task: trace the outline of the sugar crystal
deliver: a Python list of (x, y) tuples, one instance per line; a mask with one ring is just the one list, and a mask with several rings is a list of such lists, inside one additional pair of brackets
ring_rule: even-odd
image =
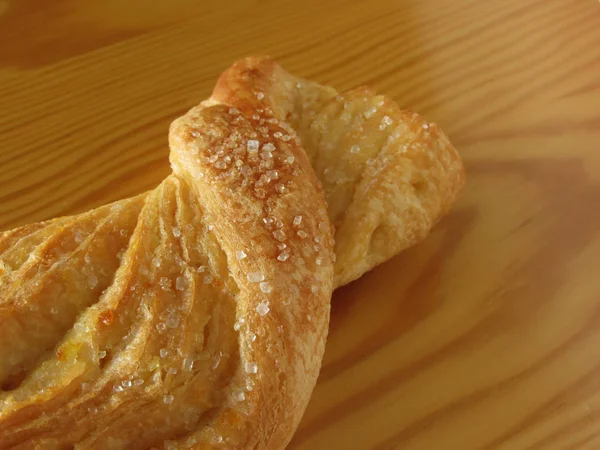
[(279, 174), (277, 170), (269, 170), (266, 172), (266, 176), (271, 180), (277, 179), (279, 176)]
[(159, 281), (159, 284), (162, 290), (165, 291), (170, 291), (171, 289), (172, 280), (169, 280), (171, 279), (165, 277), (161, 277)]
[(381, 124), (380, 122), (379, 128), (380, 130), (384, 130), (385, 128), (393, 123), (392, 119), (389, 116), (385, 115), (382, 119)]
[(375, 107), (373, 107), (364, 112), (364, 117), (368, 119), (374, 115), (377, 111), (377, 108)]
[(247, 149), (249, 153), (257, 153), (259, 148), (259, 142), (256, 140), (248, 140), (247, 145)]
[(266, 315), (270, 310), (267, 301), (263, 301), (256, 307), (256, 311), (262, 316)]
[(248, 373), (254, 374), (258, 372), (258, 367), (256, 363), (252, 362), (246, 362), (245, 365), (245, 372)]
[(166, 326), (169, 328), (173, 329), (178, 327), (179, 323), (179, 317), (172, 315), (167, 319), (166, 324)]
[(184, 358), (182, 364), (182, 370), (187, 372), (192, 371), (194, 363), (194, 360), (190, 358)]
[(176, 289), (180, 291), (183, 291), (186, 287), (187, 284), (185, 278), (181, 276), (180, 276), (176, 278)]
[(219, 354), (214, 356), (214, 359), (212, 365), (212, 369), (216, 369), (219, 365), (222, 357), (222, 352), (219, 352)]
[(247, 274), (247, 277), (248, 281), (254, 283), (264, 281), (265, 277), (264, 276), (261, 272), (255, 272)]

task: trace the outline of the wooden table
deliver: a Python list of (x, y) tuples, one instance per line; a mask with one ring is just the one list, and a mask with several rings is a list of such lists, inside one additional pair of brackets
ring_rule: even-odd
[(216, 2), (185, 0), (0, 0), (0, 229), (80, 211), (152, 188), (168, 173), (167, 127), (172, 120), (209, 94), (218, 74), (236, 59), (249, 54), (272, 54), (291, 72), (345, 89), (366, 83), (443, 126), (465, 159), (469, 182), (457, 206), (427, 240), (334, 294), (329, 343), (320, 380), (291, 449), (600, 449), (600, 5), (595, 0), (415, 0), (325, 1), (223, 0)]

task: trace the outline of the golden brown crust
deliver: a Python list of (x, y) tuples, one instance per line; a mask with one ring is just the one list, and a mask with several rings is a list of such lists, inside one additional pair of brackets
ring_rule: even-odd
[(316, 173), (323, 185), (331, 221), (335, 227), (335, 252), (337, 256), (334, 286), (338, 287), (349, 282), (408, 247), (422, 240), (452, 205), (464, 183), (464, 169), (458, 153), (437, 125), (412, 112), (401, 110), (396, 103), (365, 88), (360, 88), (341, 94), (332, 88), (294, 77), (268, 58), (248, 58), (235, 64), (220, 77), (212, 97), (220, 101), (249, 92), (261, 92), (273, 107), (276, 117), (287, 121), (298, 135)]
[(464, 179), (459, 157), (440, 130), (419, 116), (402, 111), (392, 102), (361, 88), (340, 97), (334, 89), (294, 78), (267, 58), (247, 58), (221, 75), (212, 97), (172, 123), (169, 138), (173, 173), (151, 192), (76, 216), (26, 226), (0, 235), (0, 448), (151, 448), (284, 448), (302, 416), (319, 371), (328, 326), (330, 294), (334, 286), (346, 283), (423, 237), (453, 202)]

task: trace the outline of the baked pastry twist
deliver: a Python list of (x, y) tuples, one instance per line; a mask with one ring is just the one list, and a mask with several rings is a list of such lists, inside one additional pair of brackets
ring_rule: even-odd
[(173, 172), (153, 191), (81, 214), (22, 227), (0, 234), (0, 448), (140, 449), (145, 448), (283, 448), (292, 436), (316, 382), (324, 350), (332, 291), (423, 238), (453, 203), (464, 178), (461, 159), (437, 126), (364, 88), (340, 95), (333, 89), (293, 77), (268, 58), (248, 58), (235, 64), (221, 76), (211, 97), (171, 124), (169, 139)]

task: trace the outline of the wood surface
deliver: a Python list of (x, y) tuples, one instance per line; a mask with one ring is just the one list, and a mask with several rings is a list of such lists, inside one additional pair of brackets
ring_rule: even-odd
[(319, 383), (290, 449), (600, 449), (600, 4), (594, 0), (302, 0), (222, 0), (218, 2), (190, 0), (0, 0), (0, 229), (81, 211), (155, 187), (168, 172), (167, 130), (170, 122), (209, 94), (219, 73), (241, 56), (270, 53), (291, 72), (345, 90), (365, 83), (441, 125), (465, 159), (469, 182), (458, 204), (427, 240), (334, 294), (329, 343)]

